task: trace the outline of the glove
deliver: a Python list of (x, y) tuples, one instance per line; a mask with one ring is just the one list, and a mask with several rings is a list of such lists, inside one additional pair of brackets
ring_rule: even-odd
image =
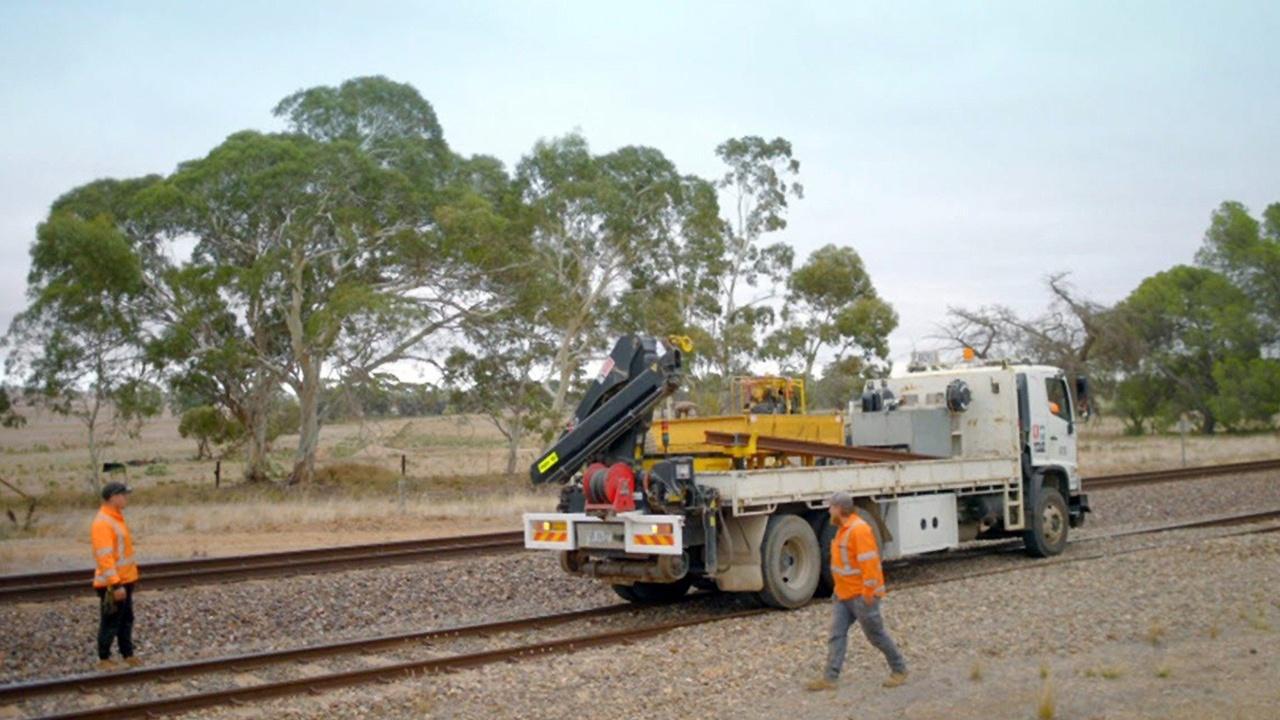
[(114, 595), (114, 589), (108, 587), (101, 600), (101, 611), (103, 615), (112, 615), (116, 610), (116, 601)]

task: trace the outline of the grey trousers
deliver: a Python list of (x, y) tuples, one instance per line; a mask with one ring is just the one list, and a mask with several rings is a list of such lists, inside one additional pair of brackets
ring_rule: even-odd
[(832, 623), (829, 641), (827, 665), (825, 675), (828, 680), (835, 680), (841, 672), (847, 650), (847, 638), (850, 626), (856, 623), (860, 625), (869, 642), (884, 654), (892, 672), (901, 673), (906, 671), (906, 663), (893, 641), (886, 632), (881, 613), (881, 599), (877, 598), (872, 605), (867, 605), (860, 596), (847, 600), (834, 599), (832, 607)]

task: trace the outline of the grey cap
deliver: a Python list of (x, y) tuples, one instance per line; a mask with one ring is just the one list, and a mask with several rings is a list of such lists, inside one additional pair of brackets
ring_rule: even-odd
[(133, 489), (124, 483), (112, 481), (106, 484), (103, 488), (101, 493), (103, 500), (108, 500), (115, 495), (120, 494), (129, 494)]
[(829, 505), (835, 507), (848, 511), (854, 510), (854, 499), (849, 492), (839, 491), (832, 494), (829, 499)]

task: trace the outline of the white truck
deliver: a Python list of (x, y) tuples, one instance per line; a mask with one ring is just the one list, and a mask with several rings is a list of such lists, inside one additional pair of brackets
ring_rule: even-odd
[[(853, 494), (859, 511), (875, 529), (885, 559), (946, 550), (975, 539), (1021, 537), (1030, 555), (1044, 557), (1062, 552), (1070, 528), (1081, 525), (1089, 508), (1076, 467), (1077, 430), (1071, 391), (1063, 372), (1049, 366), (970, 363), (888, 379), (851, 405), (845, 418), (846, 445), (805, 446), (797, 452), (822, 458), (817, 464), (695, 473), (693, 457), (645, 456), (643, 448), (654, 408), (678, 386), (685, 343), (673, 338), (665, 353), (653, 339), (622, 338), (563, 435), (530, 469), (534, 482), (566, 481), (557, 512), (524, 515), (525, 547), (559, 553), (564, 571), (606, 581), (628, 601), (652, 601), (681, 596), (692, 586), (756, 593), (770, 606), (793, 609), (830, 590), (829, 545), (834, 531), (827, 519), (826, 500), (836, 490)], [(1081, 379), (1075, 393), (1082, 401), (1086, 386)], [(770, 439), (752, 437), (742, 442), (767, 443)]]

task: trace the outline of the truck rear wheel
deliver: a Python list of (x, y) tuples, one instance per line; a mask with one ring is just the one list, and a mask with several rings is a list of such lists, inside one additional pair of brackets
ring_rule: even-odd
[(671, 602), (677, 600), (686, 595), (692, 583), (692, 577), (686, 577), (671, 583), (636, 582), (631, 586), (618, 584), (611, 586), (617, 595), (628, 602), (639, 603), (652, 603)]
[(1060, 492), (1056, 488), (1043, 487), (1040, 491), (1035, 509), (1028, 521), (1028, 527), (1023, 534), (1026, 552), (1033, 557), (1048, 557), (1060, 554), (1064, 550), (1067, 543), (1069, 520), (1067, 506)]
[(761, 565), (764, 585), (759, 598), (767, 605), (778, 608), (793, 609), (804, 605), (813, 597), (821, 576), (822, 556), (814, 528), (798, 515), (782, 514), (769, 517), (761, 550)]

